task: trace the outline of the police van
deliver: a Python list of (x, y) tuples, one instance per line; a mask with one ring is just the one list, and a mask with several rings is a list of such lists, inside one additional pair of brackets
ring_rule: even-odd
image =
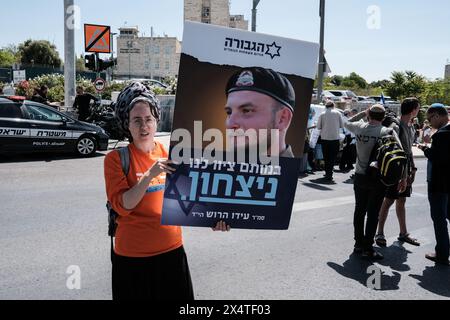
[(74, 152), (81, 156), (86, 157), (94, 155), (97, 150), (104, 151), (108, 149), (108, 144), (109, 138), (103, 129), (96, 125), (90, 124), (76, 120), (58, 111), (53, 108), (39, 103), (26, 100), (24, 97), (11, 97), (0, 97), (0, 153), (56, 152)]

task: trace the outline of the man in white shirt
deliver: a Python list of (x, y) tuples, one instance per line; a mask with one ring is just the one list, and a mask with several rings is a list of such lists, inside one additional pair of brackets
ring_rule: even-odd
[(317, 129), (321, 131), (321, 138), (324, 158), (325, 164), (325, 180), (332, 182), (333, 180), (333, 170), (339, 150), (340, 142), (340, 129), (344, 128), (344, 122), (342, 118), (341, 113), (335, 109), (335, 104), (332, 102), (328, 102), (326, 105), (326, 111), (318, 117)]

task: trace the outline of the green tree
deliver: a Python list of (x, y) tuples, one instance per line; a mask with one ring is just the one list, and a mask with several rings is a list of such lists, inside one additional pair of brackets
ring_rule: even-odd
[(435, 81), (431, 81), (427, 83), (425, 92), (423, 97), (426, 105), (430, 105), (434, 103), (442, 103), (450, 106), (450, 79), (443, 80), (439, 79)]
[(336, 86), (341, 86), (342, 82), (344, 78), (344, 77), (339, 75), (335, 75), (330, 78), (330, 83)]
[(427, 80), (422, 76), (413, 71), (408, 71), (404, 72), (393, 72), (391, 77), (391, 81), (387, 87), (387, 92), (393, 99), (401, 100), (407, 97), (416, 97), (422, 102), (420, 103), (425, 103), (425, 97), (427, 86)]
[(358, 88), (362, 89), (366, 89), (368, 85), (367, 81), (362, 77), (354, 72), (351, 72), (349, 76), (344, 79), (344, 80), (348, 80), (353, 82)]
[(85, 64), (85, 60), (83, 55), (79, 55), (81, 56), (76, 59), (76, 71), (83, 72), (87, 71), (86, 70)]
[(391, 76), (391, 80), (388, 84), (386, 88), (387, 90), (387, 94), (393, 98), (394, 99), (401, 99), (404, 95), (405, 85), (406, 81), (405, 76), (403, 72), (394, 71)]
[(34, 41), (30, 39), (19, 45), (19, 51), (21, 58), (21, 63), (27, 65), (33, 64), (47, 66), (55, 67), (59, 68), (61, 66), (62, 62), (56, 49), (56, 46), (52, 44), (48, 41), (42, 40)]
[(379, 88), (383, 89), (387, 88), (388, 84), (389, 84), (389, 80), (385, 79), (383, 80), (375, 81), (370, 83), (369, 86), (369, 87), (374, 88)]
[(8, 50), (2, 49), (0, 51), (0, 67), (10, 67), (14, 64), (16, 60), (14, 55), (10, 52)]

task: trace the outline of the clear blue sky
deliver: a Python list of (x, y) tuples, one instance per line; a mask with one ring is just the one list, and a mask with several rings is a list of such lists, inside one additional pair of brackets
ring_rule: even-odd
[[(327, 58), (334, 74), (346, 75), (354, 71), (371, 81), (389, 78), (391, 71), (413, 70), (431, 79), (443, 77), (445, 63), (450, 57), (450, 0), (326, 0), (326, 45)], [(75, 0), (75, 4), (81, 8), (81, 26), (85, 23), (112, 25), (113, 31), (124, 25), (137, 25), (146, 35), (150, 35), (150, 27), (154, 27), (156, 35), (166, 34), (181, 39), (183, 26), (183, 0), (132, 0), (128, 2), (112, 0), (99, 0), (95, 1)], [(0, 21), (0, 48), (10, 44), (17, 44), (29, 38), (36, 39), (45, 39), (54, 42), (63, 57), (63, 0), (41, 0), (37, 1), (2, 1), (2, 17)], [(265, 33), (315, 42), (319, 42), (319, 31), (318, 0), (261, 0), (259, 7), (258, 31)], [(244, 14), (247, 19), (251, 20), (251, 0), (231, 0), (231, 14)], [(367, 24), (369, 17), (367, 10), (372, 4), (380, 8), (380, 29), (368, 29)], [(83, 53), (83, 35), (81, 29), (76, 31), (77, 54)]]

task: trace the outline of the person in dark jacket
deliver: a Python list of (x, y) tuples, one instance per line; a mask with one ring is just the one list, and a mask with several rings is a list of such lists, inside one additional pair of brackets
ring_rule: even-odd
[(99, 99), (89, 93), (85, 93), (83, 87), (79, 86), (78, 86), (76, 90), (77, 91), (77, 95), (74, 102), (73, 107), (76, 110), (78, 110), (78, 120), (81, 121), (86, 121), (90, 114), (91, 113), (90, 106), (91, 101), (98, 102), (99, 102)]
[(35, 89), (34, 93), (31, 99), (31, 101), (36, 102), (49, 106), (53, 108), (57, 108), (57, 106), (52, 104), (48, 99), (47, 95), (48, 93), (48, 89), (49, 89), (46, 85), (42, 85), (39, 89)]
[(428, 196), (430, 204), (431, 216), (434, 226), (436, 241), (435, 253), (426, 254), (426, 258), (436, 263), (450, 265), (449, 259), (450, 249), (450, 242), (447, 224), (447, 220), (450, 220), (450, 207), (449, 203), (450, 195), (450, 125), (447, 110), (443, 105), (435, 104), (430, 107), (427, 112), (427, 119), (430, 123), (432, 127), (439, 130), (432, 136), (432, 143), (431, 148), (421, 144), (419, 148), (424, 151), (425, 155), (428, 159), (427, 177), (428, 185)]

